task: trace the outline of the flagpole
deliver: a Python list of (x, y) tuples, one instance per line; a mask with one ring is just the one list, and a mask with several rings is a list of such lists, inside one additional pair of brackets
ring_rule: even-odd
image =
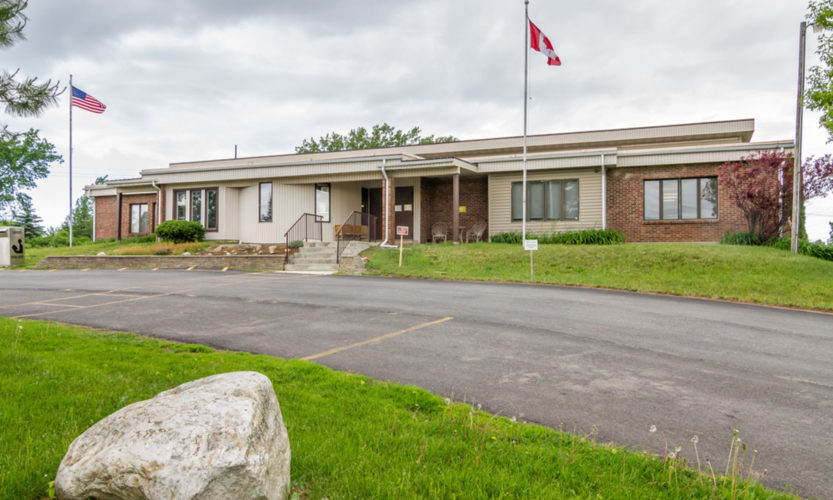
[(528, 95), (528, 63), (529, 31), (529, 23), (528, 10), (529, 0), (525, 0), (524, 53), (524, 89), (523, 136), (522, 185), (522, 245), (524, 245), (526, 240), (527, 197), (527, 126), (528, 122), (527, 117)]
[(72, 194), (72, 156), (73, 151), (72, 144), (72, 88), (73, 90), (72, 81), (72, 76), (70, 73), (69, 80), (70, 88), (69, 111), (69, 247), (72, 248), (73, 226), (73, 217)]

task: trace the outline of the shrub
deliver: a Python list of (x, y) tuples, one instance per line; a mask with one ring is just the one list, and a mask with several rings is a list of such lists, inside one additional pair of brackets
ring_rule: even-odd
[(167, 241), (172, 241), (176, 243), (200, 241), (204, 238), (205, 230), (203, 226), (198, 222), (181, 220), (170, 220), (162, 223), (156, 228), (155, 234), (161, 239)]
[[(599, 245), (625, 243), (625, 237), (622, 232), (615, 230), (588, 229), (586, 230), (560, 233), (556, 233), (537, 235), (530, 233), (527, 234), (527, 239), (537, 239), (540, 244), (590, 244)], [(522, 239), (520, 233), (515, 232), (497, 233), (492, 236), (490, 241), (494, 243), (501, 243), (520, 244)]]
[(505, 232), (503, 233), (499, 233), (491, 236), (490, 241), (493, 243), (498, 243), (521, 244), (521, 234), (514, 232)]
[(603, 245), (625, 243), (625, 235), (621, 232), (616, 230), (586, 229), (588, 230), (560, 233), (555, 233), (548, 235), (542, 236), (543, 243), (550, 244), (582, 244)]
[(820, 242), (807, 243), (801, 242), (799, 251), (801, 254), (819, 258), (824, 260), (833, 261), (833, 245), (823, 243), (819, 241)]
[[(805, 240), (799, 240), (799, 254), (819, 258), (824, 260), (833, 261), (833, 245), (824, 243), (820, 241), (814, 242), (809, 242)], [(784, 237), (774, 240), (769, 246), (786, 251), (791, 251), (791, 241), (789, 237)]]
[[(751, 245), (755, 246), (762, 245), (766, 243), (765, 239), (759, 234), (754, 232), (736, 232), (728, 231), (723, 236), (720, 241), (721, 244), (742, 245)], [(788, 247), (789, 249), (789, 242)]]
[(294, 240), (289, 242), (288, 247), (289, 248), (291, 249), (300, 248), (304, 246), (304, 242), (301, 240)]

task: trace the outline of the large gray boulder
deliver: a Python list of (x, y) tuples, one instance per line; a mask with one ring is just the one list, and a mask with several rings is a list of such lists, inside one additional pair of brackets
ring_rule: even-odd
[(59, 467), (55, 481), (56, 494), (59, 499), (244, 499), (282, 499), (286, 497), (290, 482), (290, 448), (278, 401), (270, 381), (266, 376), (255, 372), (235, 372), (216, 375), (186, 383), (149, 399), (125, 407), (98, 422), (73, 441)]

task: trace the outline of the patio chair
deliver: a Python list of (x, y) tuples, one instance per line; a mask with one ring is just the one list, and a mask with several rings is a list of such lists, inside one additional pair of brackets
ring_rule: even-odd
[(445, 242), (447, 241), (447, 236), (448, 228), (446, 223), (442, 222), (438, 222), (431, 225), (432, 242), (437, 243), (440, 238)]
[(466, 243), (472, 241), (476, 242), (480, 242), (487, 227), (487, 223), (481, 219), (475, 223), (472, 227), (466, 234)]

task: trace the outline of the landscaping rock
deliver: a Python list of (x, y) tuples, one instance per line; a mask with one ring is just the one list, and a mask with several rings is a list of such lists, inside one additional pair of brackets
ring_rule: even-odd
[(273, 254), (277, 252), (276, 251), (278, 247), (276, 245), (272, 245), (268, 247), (268, 250), (269, 254)]
[(290, 448), (278, 401), (270, 381), (266, 376), (255, 372), (235, 372), (212, 376), (187, 383), (121, 409), (95, 424), (73, 441), (59, 467), (55, 481), (56, 494), (58, 499), (116, 498), (123, 499), (284, 499), (287, 495), (290, 482)]
[(187, 251), (186, 251), (181, 255), (186, 256), (191, 256), (191, 253)]
[(106, 253), (102, 251), (103, 252), (99, 252), (98, 251), (97, 256), (106, 256)]

